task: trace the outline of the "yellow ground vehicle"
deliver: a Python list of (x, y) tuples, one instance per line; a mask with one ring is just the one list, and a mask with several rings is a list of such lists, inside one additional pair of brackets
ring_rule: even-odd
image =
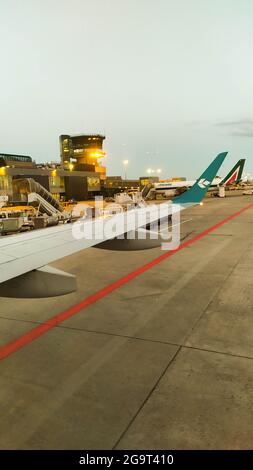
[(14, 205), (16, 206), (5, 206), (0, 208), (0, 217), (2, 213), (8, 212), (9, 214), (14, 213), (18, 213), (22, 212), (29, 216), (35, 216), (36, 214), (36, 210), (33, 206), (23, 205), (19, 205), (21, 206)]

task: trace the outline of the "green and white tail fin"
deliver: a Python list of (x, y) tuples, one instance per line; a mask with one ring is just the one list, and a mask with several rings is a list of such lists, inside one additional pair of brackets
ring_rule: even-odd
[(173, 204), (178, 204), (188, 206), (197, 204), (201, 202), (209, 188), (213, 180), (217, 174), (219, 169), (223, 162), (228, 152), (223, 152), (217, 156), (203, 173), (196, 181), (194, 185), (182, 194), (172, 199)]
[(244, 159), (240, 159), (236, 164), (230, 171), (225, 178), (221, 181), (220, 185), (228, 186), (229, 185), (233, 183), (238, 183), (241, 181), (243, 169), (244, 169), (245, 162), (246, 160)]

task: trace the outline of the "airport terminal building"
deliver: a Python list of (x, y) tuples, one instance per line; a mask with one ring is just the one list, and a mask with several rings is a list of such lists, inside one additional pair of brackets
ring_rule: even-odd
[(154, 176), (144, 176), (137, 179), (124, 179), (120, 176), (106, 176), (106, 167), (101, 164), (101, 161), (106, 155), (103, 149), (103, 143), (105, 136), (98, 134), (90, 134), (68, 135), (64, 134), (59, 137), (61, 162), (45, 163), (36, 163), (31, 156), (0, 153), (0, 197), (8, 196), (9, 200), (15, 202), (19, 202), (20, 198), (16, 191), (17, 186), (12, 182), (17, 179), (22, 179), (31, 178), (40, 184), (53, 195), (56, 199), (65, 201), (74, 200), (79, 201), (91, 199), (95, 196), (101, 194), (105, 197), (113, 197), (116, 193), (124, 191), (130, 192), (140, 190), (146, 185), (160, 180)]
[(95, 165), (86, 166), (82, 170), (64, 167), (58, 164), (49, 164), (37, 165), (30, 156), (5, 154), (0, 155), (0, 196), (8, 196), (10, 200), (14, 200), (18, 197), (13, 191), (13, 180), (17, 179), (32, 178), (43, 186), (54, 195), (58, 199), (68, 200), (72, 199), (79, 200), (83, 200), (88, 199), (94, 195), (99, 193), (101, 189), (100, 173), (96, 171)]

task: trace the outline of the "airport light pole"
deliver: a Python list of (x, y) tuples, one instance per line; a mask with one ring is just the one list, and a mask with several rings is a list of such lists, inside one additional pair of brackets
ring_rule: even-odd
[(127, 168), (129, 161), (127, 160), (123, 160), (124, 169), (124, 173), (125, 181), (127, 178)]

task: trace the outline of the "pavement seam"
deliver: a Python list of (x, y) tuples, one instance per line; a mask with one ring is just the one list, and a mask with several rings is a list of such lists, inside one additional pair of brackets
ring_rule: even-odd
[(203, 348), (195, 346), (189, 346), (184, 344), (171, 342), (169, 341), (159, 340), (148, 338), (144, 338), (136, 336), (125, 335), (121, 334), (95, 330), (83, 329), (78, 328), (59, 325), (57, 328), (68, 329), (78, 331), (83, 331), (87, 333), (91, 333), (112, 336), (129, 339), (149, 342), (179, 347), (189, 349), (193, 349), (201, 351), (213, 353), (230, 356), (235, 357), (248, 359), (253, 360), (253, 356), (248, 356), (237, 354), (230, 353), (225, 351), (221, 351), (212, 349)]
[[(179, 347), (186, 349), (191, 349), (206, 352), (235, 357), (246, 359), (253, 360), (253, 356), (248, 356), (212, 349), (204, 348), (196, 346), (185, 345), (184, 343), (175, 343), (170, 341), (139, 337), (137, 336), (133, 336), (116, 333), (111, 333), (107, 331), (101, 331), (82, 328), (73, 327), (61, 325), (58, 325), (54, 328), (66, 330), (70, 330), (87, 333), (92, 333), (100, 335), (104, 335), (122, 338), (126, 339), (142, 341), (172, 346)], [(10, 319), (6, 317), (0, 317), (0, 319), (5, 319), (13, 321), (20, 321), (26, 323), (40, 324), (40, 322), (30, 321), (32, 320), (26, 320)]]
[(203, 348), (192, 346), (181, 345), (181, 348), (184, 349), (191, 349), (199, 351), (201, 351), (209, 353), (218, 354), (232, 357), (245, 359), (252, 360), (253, 360), (253, 357), (241, 355), (239, 354), (235, 354), (223, 351), (215, 351), (217, 350)]
[(114, 451), (127, 432), (144, 407), (162, 379), (166, 373), (169, 368), (176, 359), (182, 347), (178, 347), (177, 351), (175, 353), (168, 363), (163, 371), (145, 398), (140, 406), (137, 411), (131, 419), (125, 429), (117, 440), (112, 448)]

